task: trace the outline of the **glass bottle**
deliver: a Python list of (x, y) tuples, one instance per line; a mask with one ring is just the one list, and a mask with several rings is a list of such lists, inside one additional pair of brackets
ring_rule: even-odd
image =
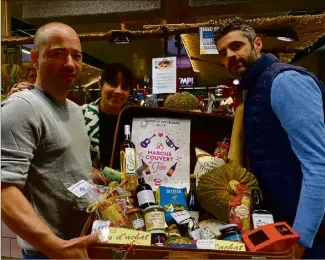
[(126, 189), (130, 191), (132, 193), (134, 193), (136, 188), (138, 184), (136, 172), (136, 157), (135, 146), (131, 139), (130, 125), (125, 125), (124, 128), (124, 140), (122, 144), (121, 143), (120, 156), (120, 160), (122, 176), (122, 181), (127, 180), (127, 182)]
[(260, 190), (258, 189), (252, 189), (251, 192), (251, 212), (253, 229), (260, 227), (265, 225), (274, 223), (273, 215), (267, 210), (261, 196)]
[(189, 193), (187, 198), (187, 202), (188, 210), (189, 214), (193, 217), (197, 224), (198, 222), (199, 224), (199, 214), (200, 210), (199, 205), (196, 198), (196, 180), (195, 175), (191, 175), (190, 180), (190, 188)]
[(141, 176), (138, 178), (138, 182), (139, 184), (136, 189), (137, 196), (139, 207), (143, 210), (147, 208), (148, 207), (156, 205), (156, 203), (153, 191), (150, 185), (146, 183), (144, 178), (145, 177)]

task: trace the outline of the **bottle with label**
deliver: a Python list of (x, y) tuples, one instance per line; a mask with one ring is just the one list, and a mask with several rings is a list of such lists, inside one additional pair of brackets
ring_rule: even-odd
[(131, 139), (130, 125), (125, 125), (124, 128), (124, 134), (125, 138), (122, 144), (121, 143), (120, 156), (120, 160), (122, 176), (122, 181), (127, 179), (127, 190), (131, 191), (131, 193), (134, 192), (138, 184), (136, 172), (136, 157), (135, 146)]
[(195, 219), (196, 223), (199, 223), (199, 214), (200, 210), (199, 205), (196, 198), (196, 180), (195, 175), (192, 174), (190, 178), (190, 188), (187, 200), (188, 211), (192, 218), (193, 217)]
[(260, 227), (265, 225), (274, 223), (273, 215), (267, 210), (261, 197), (261, 194), (259, 189), (252, 189), (251, 192), (251, 209), (252, 221), (253, 229)]
[(150, 185), (146, 183), (144, 177), (142, 176), (140, 176), (138, 180), (139, 185), (137, 186), (136, 190), (139, 207), (144, 210), (149, 207), (151, 206), (155, 206), (156, 204), (156, 203), (153, 191)]

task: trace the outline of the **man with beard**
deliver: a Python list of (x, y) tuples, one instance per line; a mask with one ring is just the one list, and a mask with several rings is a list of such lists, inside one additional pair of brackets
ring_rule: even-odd
[(275, 221), (285, 221), (291, 225), (300, 236), (300, 241), (295, 247), (296, 257), (301, 257), (306, 247), (305, 258), (325, 258), (325, 236), (324, 232), (325, 222), (324, 218), (325, 208), (325, 136), (324, 113), (325, 88), (322, 82), (313, 74), (303, 68), (279, 62), (277, 58), (271, 54), (261, 55), (262, 43), (252, 27), (239, 18), (233, 18), (225, 21), (215, 34), (217, 48), (225, 66), (232, 74), (240, 79), (239, 90), (248, 90), (244, 106), (244, 123), (245, 141), (251, 169), (259, 181), (266, 205), (274, 215)]
[(31, 53), (32, 64), (37, 70), (37, 77), (34, 88), (29, 91), (22, 91), (8, 97), (1, 105), (1, 148), (2, 220), (12, 231), (18, 235), (18, 241), (23, 250), (24, 259), (57, 258), (73, 259), (78, 258), (88, 258), (87, 251), (87, 246), (96, 243), (98, 238), (96, 234), (83, 237), (79, 237), (81, 231), (87, 217), (85, 210), (90, 203), (87, 196), (79, 197), (66, 188), (90, 179), (91, 165), (89, 148), (90, 144), (80, 107), (67, 99), (68, 91), (73, 87), (79, 76), (82, 66), (82, 53), (79, 37), (71, 27), (60, 23), (50, 23), (39, 28), (34, 39), (35, 49)]

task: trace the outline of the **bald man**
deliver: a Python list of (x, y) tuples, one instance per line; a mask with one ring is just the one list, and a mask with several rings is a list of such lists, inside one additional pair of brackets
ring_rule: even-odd
[(98, 239), (96, 234), (83, 237), (79, 237), (81, 231), (87, 217), (85, 210), (90, 203), (88, 195), (79, 197), (67, 188), (83, 180), (90, 180), (91, 164), (89, 146), (90, 145), (81, 110), (76, 104), (66, 99), (69, 89), (73, 87), (80, 73), (82, 66), (82, 54), (80, 41), (75, 31), (69, 26), (59, 23), (50, 23), (38, 29), (34, 38), (35, 48), (31, 53), (32, 64), (37, 70), (37, 76), (34, 88), (29, 91), (22, 91), (10, 96), (1, 105), (1, 162), (2, 174), (1, 178), (2, 188), (2, 219), (7, 226), (18, 235), (18, 241), (23, 250), (24, 258), (88, 258), (87, 251), (87, 246), (96, 243)]

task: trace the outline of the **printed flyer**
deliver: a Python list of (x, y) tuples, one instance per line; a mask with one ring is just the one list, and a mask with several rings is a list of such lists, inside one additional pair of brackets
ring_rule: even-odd
[(199, 29), (200, 35), (200, 54), (218, 54), (218, 53), (215, 42), (214, 41), (214, 31), (218, 28), (214, 27), (200, 27), (200, 31)]
[(176, 93), (176, 78), (176, 57), (167, 57), (165, 58), (153, 58), (152, 61), (152, 78), (153, 94), (174, 93)]
[(131, 141), (136, 145), (137, 163), (138, 167), (145, 164), (149, 166), (144, 170), (145, 179), (155, 192), (160, 185), (178, 188), (186, 187), (189, 191), (190, 181), (189, 177), (190, 173), (190, 119), (152, 118), (134, 118), (132, 125), (132, 134)]

